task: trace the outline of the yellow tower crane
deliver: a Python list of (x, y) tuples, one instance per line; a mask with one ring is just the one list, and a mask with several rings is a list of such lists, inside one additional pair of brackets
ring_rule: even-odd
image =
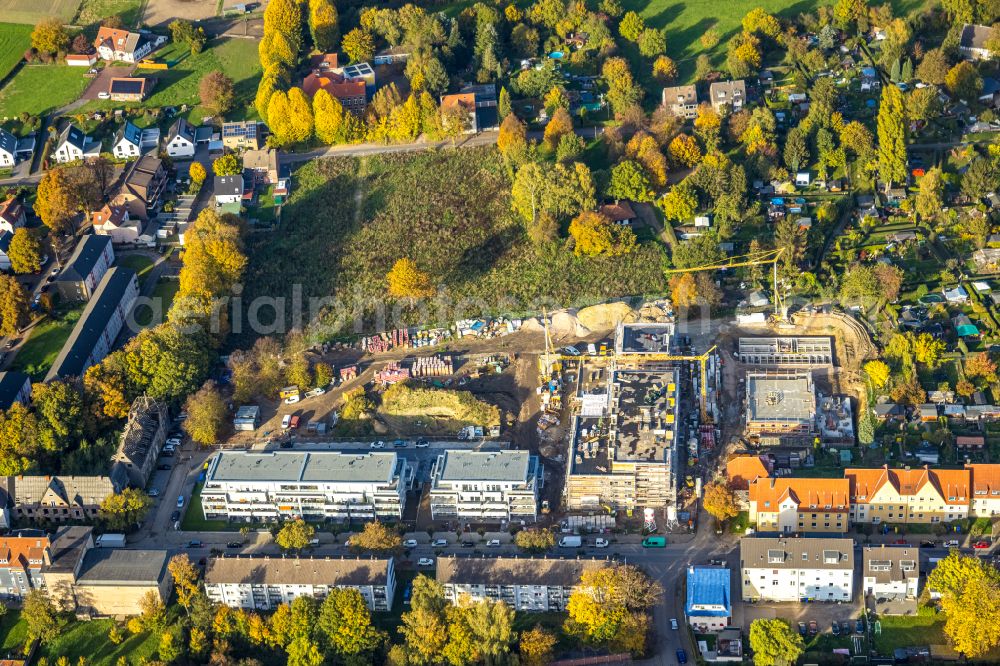
[(777, 282), (777, 265), (779, 260), (784, 254), (785, 248), (780, 248), (773, 250), (769, 250), (734, 256), (721, 262), (684, 268), (665, 269), (667, 275), (673, 274), (688, 273), (772, 264), (773, 289), (775, 305), (775, 316), (782, 319), (784, 318), (782, 301)]
[(707, 362), (712, 353), (716, 350), (718, 346), (714, 345), (701, 355), (648, 354), (618, 354), (615, 358), (616, 362), (627, 363), (631, 362), (640, 363), (663, 361), (698, 361), (700, 368), (700, 410), (702, 423), (710, 423), (711, 420), (707, 412)]

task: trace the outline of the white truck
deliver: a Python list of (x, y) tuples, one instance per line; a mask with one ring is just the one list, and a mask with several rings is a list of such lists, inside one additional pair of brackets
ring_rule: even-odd
[(559, 547), (568, 548), (578, 548), (582, 546), (582, 538), (579, 536), (565, 536), (560, 539), (558, 543)]
[(125, 548), (126, 544), (126, 538), (124, 534), (109, 533), (100, 535), (95, 539), (95, 546), (98, 548)]

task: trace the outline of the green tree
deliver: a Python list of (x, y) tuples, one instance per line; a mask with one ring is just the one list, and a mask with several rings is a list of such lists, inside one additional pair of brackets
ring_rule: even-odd
[(923, 219), (934, 219), (939, 215), (943, 206), (943, 200), (944, 184), (940, 167), (935, 167), (930, 169), (921, 177), (915, 203), (915, 211)]
[(514, 636), (513, 628), (514, 612), (504, 601), (485, 599), (473, 605), (466, 614), (465, 620), (471, 634), (476, 653), (488, 664), (500, 664), (509, 652)]
[(501, 86), (498, 101), (498, 115), (501, 121), (505, 120), (512, 112), (512, 106), (509, 93), (505, 87)]
[(657, 204), (661, 209), (668, 220), (680, 222), (685, 222), (691, 219), (696, 211), (698, 202), (693, 188), (685, 180), (673, 187), (668, 193), (658, 200)]
[(976, 157), (969, 164), (961, 180), (961, 190), (963, 194), (973, 200), (977, 201), (996, 189), (997, 180), (1000, 176), (1000, 169), (991, 159), (984, 157)]
[(213, 161), (213, 173), (217, 176), (228, 176), (241, 175), (243, 172), (242, 162), (239, 156), (234, 153), (227, 153)]
[(640, 54), (645, 57), (650, 58), (664, 54), (666, 50), (666, 38), (663, 31), (652, 28), (647, 28), (640, 33), (637, 42)]
[(65, 623), (56, 606), (45, 591), (38, 589), (32, 589), (24, 598), (22, 602), (21, 619), (27, 624), (27, 634), (25, 644), (25, 650), (29, 649), (32, 643), (37, 640), (46, 643), (56, 639)]
[(951, 94), (970, 102), (975, 101), (983, 87), (983, 81), (976, 68), (971, 62), (963, 60), (949, 70), (945, 77), (945, 85)]
[(48, 452), (59, 453), (74, 445), (84, 434), (85, 410), (81, 393), (75, 384), (62, 380), (56, 380), (46, 383), (35, 383), (32, 388), (32, 402), (39, 421), (39, 444)]
[(916, 77), (926, 83), (940, 85), (945, 82), (945, 78), (949, 70), (949, 61), (947, 56), (941, 48), (928, 50), (917, 67), (916, 72)]
[(626, 39), (633, 42), (637, 41), (640, 35), (645, 28), (645, 24), (642, 18), (634, 11), (628, 11), (623, 16), (619, 24), (619, 33)]
[(41, 269), (42, 246), (37, 237), (26, 228), (21, 227), (15, 230), (9, 244), (7, 254), (11, 264), (11, 269), (16, 273), (38, 273)]
[(302, 42), (301, 30), (303, 21), (300, 4), (294, 0), (272, 0), (267, 3), (264, 13), (264, 34), (280, 33), (288, 39), (293, 55), (298, 53), (301, 48)]
[(968, 658), (974, 659), (986, 653), (1000, 643), (1000, 573), (993, 567), (983, 563), (978, 557), (962, 555), (954, 549), (948, 556), (940, 561), (928, 577), (927, 587), (941, 594), (941, 604), (946, 616), (944, 631), (957, 651), (961, 652)]
[(306, 636), (300, 636), (291, 641), (287, 648), (287, 666), (321, 666), (324, 661), (323, 655), (320, 651), (317, 643)]
[(306, 547), (314, 537), (315, 533), (315, 529), (300, 518), (285, 522), (275, 538), (277, 545), (285, 550), (300, 550)]
[(4, 412), (0, 410), (0, 475), (7, 476), (14, 476), (22, 474), (30, 468), (37, 453), (38, 445), (38, 424), (35, 416), (26, 406), (16, 401)]
[(652, 187), (646, 174), (641, 165), (635, 161), (626, 159), (619, 162), (612, 168), (607, 191), (608, 196), (615, 198), (642, 202), (652, 200)]
[(359, 28), (355, 28), (343, 36), (341, 47), (343, 51), (347, 54), (352, 63), (370, 60), (374, 56), (375, 48), (374, 41), (370, 33)]
[(207, 375), (214, 357), (205, 333), (184, 331), (169, 323), (150, 329), (144, 329), (124, 347), (128, 384), (156, 399), (179, 400), (185, 396), (196, 391)]
[(356, 658), (360, 655), (371, 655), (385, 640), (385, 634), (373, 626), (370, 613), (362, 596), (356, 589), (342, 588), (331, 590), (321, 606), (316, 628), (336, 656), (341, 659)]
[(783, 619), (756, 619), (751, 624), (749, 635), (749, 642), (754, 655), (754, 666), (790, 666), (794, 664), (804, 651), (804, 644), (801, 636)]
[(213, 382), (206, 382), (197, 392), (190, 395), (185, 402), (185, 410), (188, 414), (188, 418), (183, 422), (182, 427), (192, 440), (204, 446), (213, 446), (218, 443), (223, 432), (227, 419), (227, 410), (225, 401)]
[(127, 530), (137, 526), (145, 516), (152, 504), (152, 500), (141, 489), (127, 488), (120, 493), (109, 495), (102, 501), (99, 510), (98, 516), (111, 530)]
[(642, 101), (643, 91), (635, 82), (626, 60), (620, 57), (607, 58), (602, 66), (602, 75), (608, 88), (607, 98), (613, 111), (619, 114)]
[(894, 182), (902, 182), (906, 176), (906, 154), (905, 119), (902, 94), (898, 87), (890, 85), (883, 87), (877, 119), (878, 153), (878, 170), (879, 176), (889, 189)]
[(339, 39), (338, 16), (335, 5), (329, 0), (309, 0), (309, 27), (314, 47), (319, 51), (326, 53), (334, 50)]
[(788, 131), (784, 148), (784, 161), (786, 166), (791, 172), (795, 172), (799, 171), (801, 167), (809, 163), (810, 156), (807, 141), (807, 135), (801, 128), (797, 126)]

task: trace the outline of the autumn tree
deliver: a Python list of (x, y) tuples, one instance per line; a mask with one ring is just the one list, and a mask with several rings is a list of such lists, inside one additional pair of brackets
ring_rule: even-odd
[(309, 0), (308, 6), (309, 10), (308, 23), (314, 47), (319, 51), (324, 53), (331, 52), (335, 49), (339, 39), (338, 16), (335, 4), (329, 0)]
[(943, 203), (944, 184), (940, 167), (935, 167), (930, 169), (921, 177), (915, 203), (915, 212), (923, 219), (928, 220), (936, 218), (940, 214)]
[(199, 97), (202, 105), (213, 114), (221, 115), (227, 113), (233, 106), (235, 100), (234, 81), (220, 70), (214, 70), (205, 74), (199, 82)]
[(783, 619), (756, 619), (751, 624), (749, 635), (749, 642), (754, 655), (754, 666), (787, 666), (795, 663), (804, 651), (804, 644), (801, 636)]
[(1000, 643), (1000, 572), (977, 557), (960, 553), (954, 549), (946, 558), (942, 559), (928, 576), (927, 587), (941, 594), (941, 605), (946, 617), (944, 630), (955, 650), (972, 659), (982, 656)]
[(513, 168), (520, 166), (527, 159), (529, 148), (526, 126), (515, 114), (511, 113), (506, 116), (501, 124), (497, 140), (497, 146), (506, 163)]
[(332, 97), (326, 89), (319, 89), (313, 97), (313, 114), (316, 138), (324, 144), (331, 145), (342, 143), (346, 141), (345, 130), (345, 111), (339, 100)]
[(586, 211), (581, 213), (572, 220), (569, 227), (569, 234), (574, 240), (574, 254), (591, 256), (600, 255), (614, 256), (626, 254), (634, 249), (636, 242), (636, 236), (629, 227), (616, 224), (606, 216), (601, 213), (592, 211)]
[(46, 591), (39, 589), (33, 589), (22, 599), (20, 619), (26, 623), (27, 631), (25, 646), (29, 646), (37, 640), (45, 643), (50, 642), (58, 637), (65, 622), (55, 604)]
[(555, 535), (549, 530), (538, 528), (527, 528), (517, 532), (514, 537), (514, 542), (516, 546), (530, 553), (540, 553), (548, 550), (555, 546)]
[(921, 333), (913, 338), (912, 345), (913, 355), (915, 360), (932, 368), (936, 367), (939, 363), (942, 355), (946, 349), (944, 341), (934, 338), (930, 333)]
[(521, 633), (519, 644), (519, 655), (524, 666), (545, 666), (552, 661), (556, 644), (558, 640), (554, 634), (545, 629), (541, 625), (537, 625), (530, 630)]
[(70, 37), (68, 32), (63, 26), (61, 21), (56, 18), (45, 18), (36, 24), (31, 34), (31, 46), (40, 53), (61, 53), (66, 51), (70, 44)]
[(308, 524), (301, 517), (284, 523), (275, 538), (276, 544), (284, 550), (300, 550), (308, 546), (315, 534), (315, 528)]
[(314, 123), (310, 101), (301, 88), (293, 87), (288, 90), (289, 134), (287, 142), (298, 143), (307, 141), (313, 134)]
[(12, 276), (0, 274), (0, 336), (6, 337), (15, 336), (28, 322), (29, 317), (28, 294), (24, 287)]
[(226, 153), (213, 161), (212, 167), (213, 173), (217, 176), (227, 176), (240, 175), (243, 171), (242, 162), (239, 156), (234, 153)]
[(549, 151), (554, 152), (560, 140), (563, 136), (573, 132), (573, 125), (571, 117), (566, 109), (561, 107), (556, 109), (552, 117), (546, 125), (543, 138), (544, 144)]
[(872, 385), (876, 388), (882, 388), (887, 384), (890, 376), (890, 370), (888, 365), (884, 362), (880, 360), (873, 360), (864, 364), (864, 371)]
[(607, 99), (613, 111), (619, 113), (640, 102), (643, 96), (643, 89), (637, 85), (625, 59), (620, 57), (610, 57), (602, 65), (602, 75), (608, 87)]
[(338, 660), (350, 661), (357, 660), (362, 656), (369, 656), (385, 641), (386, 636), (373, 625), (370, 613), (364, 599), (358, 590), (350, 588), (336, 588), (331, 590), (323, 602), (319, 612), (316, 628)]
[(652, 72), (653, 76), (659, 83), (666, 84), (674, 81), (678, 75), (677, 67), (674, 61), (666, 55), (660, 55), (654, 61), (652, 67)]
[(360, 28), (355, 28), (344, 35), (341, 44), (341, 48), (349, 58), (352, 63), (370, 60), (374, 56), (375, 50), (374, 41), (370, 33)]
[(204, 183), (207, 178), (207, 172), (203, 164), (199, 162), (191, 162), (189, 169), (189, 175), (193, 184), (199, 187)]
[(127, 488), (119, 493), (108, 495), (100, 504), (98, 516), (110, 529), (123, 531), (137, 526), (142, 520), (152, 505), (152, 501), (146, 493), (139, 489)]
[(703, 492), (703, 507), (720, 522), (739, 515), (739, 506), (733, 489), (726, 480), (717, 480), (705, 485)]
[(387, 275), (388, 289), (390, 295), (396, 298), (407, 298), (411, 299), (426, 298), (433, 296), (436, 292), (431, 276), (418, 268), (414, 261), (408, 258), (402, 258), (397, 260)]
[(348, 546), (356, 551), (387, 553), (399, 551), (402, 546), (402, 540), (398, 533), (384, 523), (376, 520), (366, 523), (362, 531), (351, 536), (348, 542)]
[(46, 171), (39, 182), (33, 209), (45, 225), (56, 234), (61, 234), (70, 226), (71, 220), (77, 210), (79, 203), (69, 170), (65, 168), (57, 168)]
[(906, 155), (905, 118), (902, 94), (897, 86), (891, 85), (883, 87), (877, 119), (878, 153), (878, 175), (888, 188), (895, 182), (902, 182), (906, 176)]
[(636, 42), (639, 36), (645, 28), (644, 20), (634, 11), (628, 11), (623, 16), (619, 24), (619, 32), (626, 40)]
[(951, 94), (967, 101), (975, 101), (983, 87), (983, 82), (975, 66), (967, 60), (962, 60), (947, 72), (944, 83)]
[(709, 103), (703, 103), (698, 106), (694, 123), (695, 131), (705, 144), (708, 151), (714, 150), (717, 146), (722, 123), (722, 118)]
[(702, 152), (696, 140), (688, 134), (678, 134), (671, 142), (668, 149), (671, 159), (677, 164), (686, 167), (692, 167), (698, 164), (702, 158)]
[(665, 195), (658, 200), (657, 204), (661, 209), (667, 219), (683, 223), (691, 219), (696, 211), (698, 202), (693, 187), (685, 180), (675, 186)]
[(292, 49), (292, 54), (297, 54), (301, 48), (302, 42), (301, 30), (303, 21), (299, 3), (294, 0), (271, 0), (267, 5), (264, 12), (264, 34), (271, 34), (279, 33), (287, 38)]
[(173, 580), (178, 602), (190, 614), (195, 598), (201, 593), (198, 580), (199, 576), (199, 571), (187, 555), (182, 553), (173, 556), (168, 562), (167, 568)]
[(980, 353), (968, 356), (965, 360), (963, 366), (965, 375), (972, 378), (982, 378), (988, 382), (995, 382), (997, 378), (997, 364), (988, 352), (981, 352)]
[(270, 100), (275, 92), (282, 89), (287, 83), (287, 67), (279, 63), (275, 63), (270, 66), (265, 68), (260, 80), (254, 100), (254, 107), (261, 118), (268, 118)]
[(587, 643), (625, 650), (638, 654), (643, 652), (648, 625), (647, 612), (658, 603), (663, 593), (662, 587), (637, 568), (630, 565), (618, 565), (584, 572), (579, 585), (571, 595), (567, 605), (567, 617), (563, 628), (569, 635), (578, 636)]
[(657, 188), (661, 188), (667, 185), (667, 161), (660, 149), (658, 142), (654, 137), (644, 132), (638, 132), (626, 143), (626, 156), (640, 164), (651, 182)]
[(41, 270), (42, 246), (36, 235), (22, 227), (15, 230), (9, 244), (7, 253), (12, 269), (15, 273), (36, 273)]
[(188, 413), (188, 418), (183, 422), (182, 427), (192, 440), (204, 446), (213, 446), (218, 443), (225, 427), (227, 414), (226, 404), (221, 394), (212, 382), (207, 382), (197, 391), (186, 398), (184, 410)]

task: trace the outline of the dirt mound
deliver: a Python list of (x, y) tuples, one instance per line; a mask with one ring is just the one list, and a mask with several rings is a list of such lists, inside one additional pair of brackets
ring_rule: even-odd
[(581, 325), (593, 331), (615, 329), (619, 323), (623, 321), (629, 323), (635, 321), (636, 317), (634, 311), (624, 302), (615, 302), (587, 307), (578, 311), (577, 318)]
[(580, 323), (574, 311), (570, 310), (562, 310), (553, 313), (551, 319), (551, 334), (557, 337), (570, 336), (581, 337), (585, 337), (590, 334), (590, 331)]
[(638, 320), (642, 322), (655, 322), (659, 323), (672, 321), (673, 310), (670, 301), (664, 300), (651, 301), (643, 304), (638, 313)]

